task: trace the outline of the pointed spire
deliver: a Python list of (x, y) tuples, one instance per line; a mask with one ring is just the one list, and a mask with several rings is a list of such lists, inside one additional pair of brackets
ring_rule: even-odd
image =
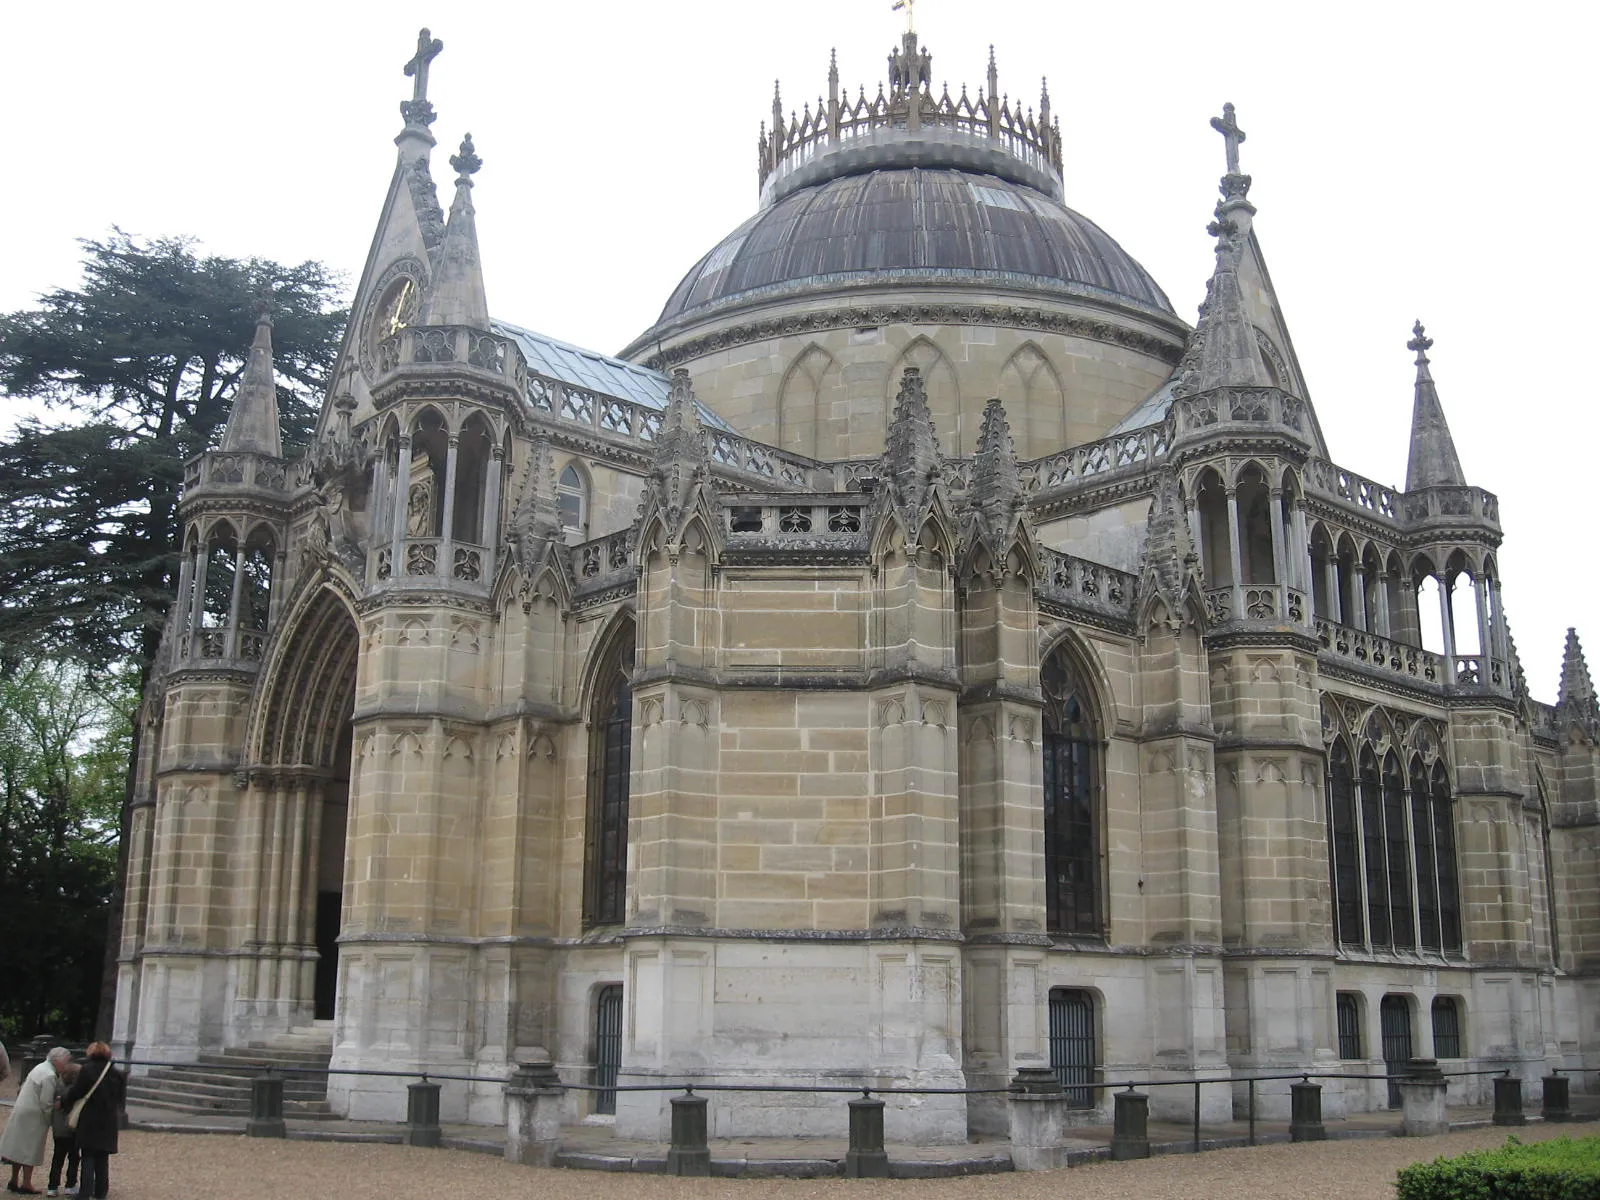
[(1567, 632), (1557, 703), (1565, 722), (1574, 720), (1586, 723), (1593, 723), (1600, 715), (1595, 688), (1575, 628), (1569, 628)]
[(1180, 612), (1190, 581), (1197, 569), (1198, 559), (1187, 514), (1179, 492), (1176, 472), (1164, 471), (1157, 475), (1155, 494), (1147, 520), (1144, 558), (1145, 570), (1173, 613)]
[(674, 369), (666, 410), (656, 439), (647, 488), (647, 502), (652, 498), (660, 505), (669, 527), (676, 527), (689, 504), (694, 485), (709, 479), (710, 463), (699, 415), (699, 407), (687, 368)]
[(968, 503), (982, 514), (992, 530), (999, 531), (1008, 524), (1013, 513), (1026, 505), (1024, 487), (1006, 414), (1001, 401), (997, 398), (988, 401), (983, 414), (977, 450), (972, 466), (971, 481), (967, 495)]
[(281, 459), (282, 449), (271, 336), (273, 325), (269, 304), (263, 302), (259, 305), (255, 331), (242, 381), (227, 422), (221, 446), (223, 451), (250, 452)]
[(535, 442), (526, 477), (507, 531), (508, 541), (512, 544), (515, 560), (525, 576), (532, 575), (543, 545), (563, 539), (559, 506), (557, 498), (553, 456), (548, 441), (542, 438)]
[(1406, 488), (1408, 492), (1434, 486), (1457, 486), (1465, 483), (1463, 473), (1432, 377), (1426, 352), (1434, 343), (1426, 337), (1422, 323), (1418, 319), (1407, 347), (1416, 352), (1417, 371)]
[(885, 458), (885, 470), (894, 492), (894, 499), (905, 512), (920, 511), (926, 502), (934, 479), (942, 472), (942, 457), (919, 368), (909, 367), (904, 371), (888, 433)]
[(482, 166), (469, 132), (462, 141), (459, 153), (450, 159), (450, 165), (457, 170), (456, 189), (443, 240), (438, 248), (436, 275), (423, 301), (416, 324), (440, 326), (460, 325), (487, 331), (490, 325), (475, 224), (475, 210), (471, 199), (472, 177)]
[(1179, 377), (1182, 391), (1193, 393), (1226, 386), (1266, 386), (1272, 381), (1261, 359), (1253, 325), (1248, 316), (1237, 273), (1250, 235), (1251, 221), (1256, 210), (1247, 199), (1251, 178), (1238, 172), (1238, 145), (1246, 136), (1236, 123), (1233, 104), (1225, 104), (1223, 118), (1212, 118), (1211, 125), (1225, 136), (1228, 172), (1223, 176), (1219, 189), (1224, 197), (1216, 206), (1214, 220), (1206, 229), (1217, 240), (1215, 267)]

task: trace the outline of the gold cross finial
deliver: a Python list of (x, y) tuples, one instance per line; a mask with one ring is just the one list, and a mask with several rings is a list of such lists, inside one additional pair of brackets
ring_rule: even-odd
[(907, 22), (907, 32), (915, 32), (914, 25), (914, 6), (917, 0), (894, 0), (891, 11), (905, 11)]

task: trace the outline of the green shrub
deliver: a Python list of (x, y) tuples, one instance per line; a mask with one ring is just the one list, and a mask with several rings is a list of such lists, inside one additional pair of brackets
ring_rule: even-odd
[(1397, 1200), (1600, 1200), (1600, 1136), (1576, 1140), (1566, 1137), (1525, 1145), (1512, 1136), (1505, 1147), (1412, 1165), (1398, 1172)]

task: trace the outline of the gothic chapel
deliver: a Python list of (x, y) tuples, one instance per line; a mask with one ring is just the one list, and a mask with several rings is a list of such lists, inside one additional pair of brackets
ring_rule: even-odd
[[(993, 53), (982, 89), (935, 91), (928, 52), (907, 32), (878, 94), (844, 89), (830, 66), (826, 99), (787, 116), (778, 95), (759, 141), (759, 209), (690, 268), (653, 325), (613, 359), (491, 317), (475, 228), (476, 148), (462, 141), (440, 204), (427, 73), (442, 45), (423, 30), (390, 183), (313, 447), (286, 460), (276, 410), (270, 315), (264, 312), (225, 438), (186, 468), (182, 576), (143, 716), (114, 1037), (118, 1055), (184, 1060), (256, 1043), (318, 1045), (334, 1066), (496, 1077), (531, 1057), (602, 1090), (566, 1092), (570, 1121), (610, 1115), (620, 1135), (659, 1137), (666, 1094), (610, 1090), (617, 1082), (668, 1081), (1003, 1087), (1021, 1066), (1053, 1068), (1087, 1119), (1108, 1120), (1111, 1099), (1085, 1082), (1290, 1069), (1371, 1074), (1412, 1055), (1517, 1072), (1534, 1098), (1550, 1067), (1600, 1067), (1600, 706), (1576, 636), (1570, 634), (1556, 704), (1529, 697), (1501, 600), (1497, 498), (1465, 478), (1417, 325), (1414, 413), (1405, 490), (1382, 487), (1331, 460), (1256, 235), (1234, 110), (1213, 121), (1227, 148), (1208, 296), (1193, 329), (1113, 238), (1064, 203), (1061, 135), (1046, 93), (1027, 111), (1001, 97)], [(840, 1133), (838, 1096), (715, 1094), (712, 1134)], [(942, 1143), (1005, 1132), (1000, 1096), (937, 1095), (890, 1103), (890, 1138)], [(395, 1120), (405, 1109), (405, 1079), (334, 1074), (327, 1097), (335, 1113)], [(445, 1119), (500, 1122), (500, 1084), (446, 1081)], [(1381, 1081), (1324, 1081), (1329, 1115), (1387, 1105)], [(1233, 1084), (1205, 1088), (1207, 1119), (1231, 1116)], [(1156, 1088), (1152, 1109), (1188, 1113), (1189, 1090)], [(1480, 1101), (1486, 1081), (1465, 1079), (1451, 1101)]]

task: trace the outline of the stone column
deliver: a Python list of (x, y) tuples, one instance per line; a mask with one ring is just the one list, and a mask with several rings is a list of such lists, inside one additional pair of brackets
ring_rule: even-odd
[(1299, 504), (1294, 504), (1292, 512), (1296, 546), (1294, 555), (1299, 567), (1299, 585), (1307, 594), (1308, 610), (1310, 606), (1310, 594), (1313, 589), (1312, 575), (1313, 565), (1310, 553), (1309, 533), (1307, 529), (1304, 510)]
[(1492, 625), (1495, 642), (1495, 654), (1509, 665), (1511, 656), (1508, 629), (1505, 619), (1500, 581), (1496, 578), (1490, 578), (1488, 582), (1492, 594), (1493, 606), (1493, 618)]
[(1245, 617), (1244, 602), (1242, 552), (1236, 488), (1230, 486), (1226, 492), (1230, 562), (1232, 573), (1232, 601), (1233, 617), (1236, 621)]
[(281, 929), (279, 956), (278, 998), (282, 1003), (283, 1014), (286, 1018), (293, 1012), (299, 973), (291, 957), (298, 954), (302, 905), (301, 891), (303, 887), (309, 781), (302, 777), (295, 788), (289, 819), (291, 823), (289, 857), (286, 866), (287, 882)]
[[(1294, 585), (1289, 567), (1286, 532), (1282, 512), (1282, 501), (1283, 493), (1281, 489), (1273, 489), (1270, 493), (1269, 508), (1274, 561), (1273, 578), (1281, 594), (1285, 588)], [(1287, 600), (1286, 595), (1279, 612), (1287, 614)]]
[(1328, 616), (1335, 624), (1343, 624), (1342, 599), (1339, 584), (1337, 561), (1331, 554), (1324, 562), (1324, 580), (1328, 603)]
[(390, 574), (391, 579), (398, 579), (404, 575), (404, 549), (412, 460), (412, 441), (409, 434), (402, 434), (399, 439), (399, 453), (398, 466), (395, 478), (395, 500), (393, 509)]
[(483, 579), (487, 586), (492, 586), (495, 577), (494, 571), (498, 540), (500, 496), (502, 485), (503, 459), (504, 449), (501, 443), (497, 442), (492, 446), (486, 484), (481, 526), (480, 539), (485, 551)]
[(1353, 561), (1351, 570), (1352, 574), (1352, 623), (1357, 628), (1364, 631), (1368, 629), (1368, 622), (1365, 589), (1365, 568), (1359, 561)]
[(1212, 566), (1206, 559), (1199, 511), (1194, 505), (1190, 504), (1186, 511), (1190, 529), (1192, 542), (1195, 550), (1202, 578), (1210, 579)]
[(1440, 576), (1434, 576), (1438, 583), (1444, 662), (1444, 681), (1453, 684), (1455, 680), (1455, 659), (1456, 653), (1454, 636), (1451, 597), (1447, 579)]
[(274, 628), (281, 608), (282, 594), (285, 590), (284, 586), (287, 558), (285, 549), (281, 545), (277, 548), (273, 562), (269, 588), (268, 628)]
[(437, 573), (447, 580), (453, 578), (454, 520), (459, 442), (459, 433), (452, 433), (448, 439), (442, 518), (440, 531), (440, 554)]
[(242, 539), (236, 542), (234, 557), (234, 571), (231, 590), (224, 652), (226, 657), (233, 658), (238, 655), (238, 640), (240, 607), (245, 564), (245, 551)]
[(550, 1059), (545, 1059), (518, 1062), (516, 1071), (509, 1076), (504, 1089), (507, 1129), (504, 1156), (507, 1161), (533, 1166), (551, 1167), (560, 1148), (560, 1118), (565, 1091)]
[(1492, 680), (1490, 662), (1492, 658), (1497, 657), (1491, 639), (1489, 595), (1488, 581), (1480, 575), (1473, 578), (1478, 632), (1479, 632), (1480, 682), (1487, 686)]
[(207, 546), (202, 542), (197, 551), (191, 603), (191, 654), (194, 658), (203, 656), (203, 628), (205, 591), (209, 565), (209, 555)]
[(1388, 603), (1388, 587), (1389, 575), (1385, 572), (1381, 572), (1378, 576), (1376, 594), (1377, 599), (1376, 630), (1380, 635), (1386, 638), (1392, 638), (1392, 627)]

